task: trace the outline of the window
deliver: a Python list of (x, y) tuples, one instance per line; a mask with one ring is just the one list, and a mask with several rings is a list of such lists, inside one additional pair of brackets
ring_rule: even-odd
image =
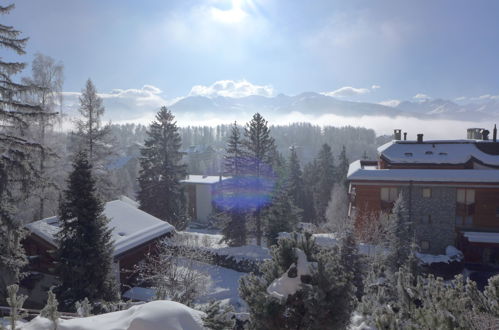
[(425, 240), (421, 241), (420, 245), (422, 250), (424, 251), (428, 251), (430, 249), (430, 245), (429, 241), (423, 241)]
[(422, 191), (422, 197), (425, 198), (431, 198), (431, 188), (423, 188)]
[(392, 208), (393, 210), (394, 203), (398, 197), (399, 193), (399, 191), (397, 187), (383, 187), (380, 189), (381, 199), (381, 209), (386, 212), (391, 212)]
[(473, 226), (473, 218), (475, 206), (475, 189), (457, 189), (456, 202), (456, 225)]
[(496, 209), (496, 217), (499, 217), (499, 206), (497, 206)]
[(398, 188), (396, 187), (382, 187), (381, 190), (381, 200), (385, 202), (394, 202), (398, 197)]

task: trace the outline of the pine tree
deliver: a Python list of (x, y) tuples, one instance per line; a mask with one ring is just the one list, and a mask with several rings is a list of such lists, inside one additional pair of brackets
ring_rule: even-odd
[(234, 329), (235, 323), (231, 317), (234, 311), (231, 305), (226, 305), (222, 306), (220, 301), (212, 301), (204, 310), (206, 316), (202, 318), (204, 327), (208, 329), (215, 330), (230, 330)]
[(288, 163), (288, 176), (290, 197), (292, 198), (292, 202), (299, 208), (304, 209), (304, 188), (303, 175), (296, 150), (296, 147), (292, 146), (291, 151), (290, 157)]
[(348, 184), (347, 177), (349, 166), (349, 161), (346, 155), (346, 149), (344, 145), (338, 159), (338, 165), (336, 169), (336, 182), (345, 186), (345, 188), (348, 188)]
[[(250, 329), (346, 329), (352, 311), (355, 306), (354, 286), (352, 284), (352, 274), (344, 269), (337, 248), (329, 250), (321, 250), (315, 244), (310, 234), (300, 237), (296, 235), (291, 239), (280, 239), (278, 244), (271, 248), (272, 259), (265, 261), (260, 268), (261, 276), (251, 274), (240, 279), (240, 296), (247, 302), (250, 314)], [(273, 281), (285, 275), (289, 278), (296, 278), (299, 274), (296, 264), (299, 260), (299, 254), (304, 254), (309, 264), (310, 275), (300, 275), (301, 285), (295, 293), (279, 299), (269, 293), (268, 288)]]
[(26, 312), (21, 309), (27, 297), (26, 295), (18, 295), (19, 287), (17, 284), (13, 284), (7, 287), (8, 296), (7, 298), (7, 302), (10, 308), (9, 307), (10, 316), (6, 318), (9, 320), (10, 325), (10, 329), (20, 329), (16, 327), (16, 322), (27, 316)]
[(315, 222), (316, 216), (314, 205), (314, 193), (315, 187), (320, 179), (319, 176), (318, 169), (317, 160), (313, 160), (304, 167), (303, 176), (304, 185), (303, 208), (303, 215), (304, 221), (309, 222)]
[(73, 165), (73, 170), (70, 174), (60, 207), (60, 217), (61, 229), (57, 236), (59, 247), (57, 251), (57, 268), (56, 272), (60, 281), (60, 285), (57, 289), (59, 295), (65, 308), (72, 308), (75, 302), (87, 298), (92, 302), (103, 301), (115, 301), (118, 296), (117, 288), (113, 268), (113, 243), (111, 239), (112, 229), (107, 227), (109, 220), (103, 215), (104, 205), (96, 196), (95, 184), (92, 174), (92, 167), (89, 163), (88, 157), (83, 151), (76, 155)]
[(112, 154), (111, 148), (107, 144), (109, 136), (111, 131), (110, 124), (103, 126), (101, 121), (105, 110), (102, 99), (97, 95), (97, 91), (92, 81), (88, 79), (79, 99), (80, 103), (79, 112), (84, 117), (76, 122), (77, 128), (77, 134), (80, 138), (83, 150), (87, 152), (90, 164), (95, 167), (101, 166), (103, 161)]
[(139, 184), (138, 200), (140, 204), (140, 208), (146, 212), (152, 215), (170, 223), (175, 226), (177, 230), (183, 230), (187, 225), (188, 221), (186, 211), (186, 204), (183, 187), (181, 185), (180, 180), (185, 178), (186, 172), (186, 166), (180, 163), (182, 158), (181, 147), (181, 140), (176, 123), (172, 114), (166, 107), (162, 107), (156, 116), (156, 120), (150, 125), (144, 145), (141, 151), (140, 163), (141, 167), (138, 180)]
[[(54, 61), (51, 57), (36, 53), (32, 63), (32, 77), (22, 79), (24, 84), (35, 87), (24, 97), (31, 104), (38, 105), (44, 115), (38, 118), (32, 127), (33, 137), (44, 146), (53, 145), (53, 143), (49, 143), (49, 135), (56, 121), (62, 117), (57, 112), (57, 107), (62, 105), (63, 65)], [(41, 219), (45, 217), (45, 212), (47, 201), (56, 199), (59, 193), (59, 187), (55, 184), (56, 172), (54, 160), (58, 157), (51, 147), (49, 150), (41, 149), (38, 168), (40, 177), (37, 183), (37, 190), (32, 194), (37, 196), (38, 204), (35, 219)]]
[(218, 202), (218, 207), (222, 210), (224, 218), (222, 232), (225, 241), (231, 246), (243, 246), (246, 242), (246, 217), (247, 207), (243, 197), (243, 179), (244, 160), (242, 140), (239, 128), (236, 122), (231, 126), (231, 133), (228, 138), (224, 159), (224, 175), (232, 177), (228, 180), (226, 180), (222, 183), (221, 192), (219, 195), (223, 199)]
[(110, 179), (109, 171), (107, 167), (111, 157), (115, 155), (112, 145), (111, 123), (102, 126), (102, 117), (105, 111), (102, 98), (98, 96), (96, 88), (90, 79), (88, 79), (79, 99), (80, 103), (79, 111), (83, 118), (76, 121), (77, 131), (75, 135), (77, 146), (73, 147), (78, 151), (85, 151), (88, 156), (96, 177), (97, 191), (106, 201), (116, 197), (116, 189), (113, 185)]
[(81, 317), (87, 317), (91, 315), (92, 307), (88, 299), (88, 298), (85, 297), (82, 301), (77, 301), (75, 304), (75, 309), (77, 314)]
[(331, 151), (331, 147), (327, 144), (323, 144), (321, 149), (317, 158), (317, 170), (318, 182), (316, 182), (313, 193), (314, 199), (314, 206), (316, 219), (316, 223), (324, 223), (326, 220), (326, 210), (328, 205), (335, 179), (336, 174), (334, 164), (334, 159)]
[(300, 217), (301, 210), (293, 204), (292, 199), (289, 192), (289, 188), (282, 186), (276, 189), (276, 192), (273, 197), (270, 206), (263, 211), (263, 220), (265, 227), (265, 235), (267, 242), (267, 246), (273, 245), (277, 243), (278, 235), (281, 232), (292, 232), (296, 227), (297, 223), (301, 220), (301, 215)]
[[(23, 95), (32, 90), (32, 86), (28, 86), (14, 82), (12, 77), (24, 69), (26, 63), (16, 62), (6, 62), (3, 55), (0, 59), (0, 120), (1, 124), (0, 137), (0, 301), (4, 301), (7, 295), (5, 288), (9, 285), (18, 282), (21, 274), (21, 269), (27, 262), (21, 243), (24, 233), (20, 220), (17, 216), (16, 204), (26, 199), (30, 188), (38, 176), (37, 167), (34, 163), (34, 158), (43, 150), (43, 146), (31, 138), (29, 128), (33, 121), (45, 116), (38, 105), (33, 105), (22, 101)], [(26, 54), (24, 50), (28, 39), (20, 37), (21, 33), (10, 26), (0, 24), (0, 47), (20, 55)], [(7, 14), (14, 8), (13, 4), (5, 6), (0, 6), (0, 14)]]
[(413, 252), (413, 245), (414, 233), (412, 224), (410, 219), (409, 214), (403, 194), (401, 193), (395, 203), (393, 208), (392, 213), (389, 217), (389, 223), (387, 243), (386, 247), (388, 251), (385, 257), (385, 261), (387, 270), (394, 274), (403, 266), (408, 266), (408, 264), (411, 259), (411, 255)]
[(271, 136), (267, 121), (257, 112), (245, 128), (245, 138), (243, 142), (245, 149), (245, 173), (251, 178), (245, 184), (250, 186), (250, 190), (254, 191), (255, 197), (253, 201), (254, 205), (254, 216), (256, 229), (255, 236), (256, 234), (257, 245), (261, 245), (261, 241), (263, 232), (262, 230), (261, 211), (270, 201), (270, 196), (272, 192), (274, 184), (273, 172), (271, 166), (274, 160), (273, 156), (275, 151), (274, 140)]
[(58, 311), (58, 306), (59, 304), (55, 295), (52, 290), (52, 287), (48, 292), (48, 297), (47, 302), (45, 306), (40, 312), (40, 316), (41, 316), (48, 319), (52, 321), (54, 325), (54, 330), (57, 330), (58, 322), (59, 316), (60, 318), (60, 314)]

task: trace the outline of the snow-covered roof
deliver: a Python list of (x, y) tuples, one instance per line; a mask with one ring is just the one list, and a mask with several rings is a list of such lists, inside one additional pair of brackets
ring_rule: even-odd
[(205, 184), (214, 184), (224, 180), (226, 180), (231, 177), (226, 177), (202, 175), (187, 175), (186, 179), (179, 181), (183, 183)]
[[(482, 163), (495, 166), (499, 166), (499, 144), (488, 141), (466, 140), (430, 140), (422, 143), (418, 143), (414, 141), (391, 141), (379, 147), (378, 152), (381, 157), (393, 163), (431, 164), (463, 164), (474, 158)], [(487, 147), (487, 149), (495, 149), (495, 154), (490, 154), (481, 150), (478, 145)]]
[[(112, 201), (105, 204), (104, 215), (111, 220), (108, 225), (112, 229), (112, 238), (114, 241), (114, 251), (113, 256), (115, 257), (133, 248), (173, 231), (174, 227), (168, 223), (153, 216), (139, 209), (130, 202), (130, 198), (125, 201), (121, 200)], [(36, 221), (25, 226), (28, 230), (55, 246), (57, 246), (56, 238), (55, 236), (60, 230), (58, 217), (56, 216)]]
[(437, 182), (451, 182), (474, 183), (499, 183), (499, 170), (489, 169), (379, 169), (372, 166), (363, 166), (360, 160), (350, 163), (347, 179), (351, 181), (354, 180), (379, 181), (398, 181)]
[(480, 243), (498, 243), (499, 245), (499, 233), (489, 232), (463, 232), (463, 235), (467, 238), (469, 242)]

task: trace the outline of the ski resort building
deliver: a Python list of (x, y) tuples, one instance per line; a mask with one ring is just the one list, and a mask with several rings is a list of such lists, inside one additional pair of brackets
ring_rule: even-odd
[[(159, 240), (172, 234), (174, 227), (166, 222), (138, 209), (138, 205), (133, 201), (125, 197), (106, 203), (103, 214), (110, 220), (108, 225), (112, 230), (112, 238), (114, 242), (114, 251), (113, 255), (116, 274), (117, 279), (122, 283), (127, 283), (134, 266), (140, 262)], [(51, 274), (54, 266), (54, 260), (52, 251), (56, 250), (58, 246), (56, 235), (60, 231), (59, 218), (55, 216), (27, 224), (26, 229), (30, 232), (23, 244), (30, 261), (31, 270), (46, 274)]]
[(213, 210), (213, 202), (217, 188), (221, 183), (230, 177), (199, 175), (188, 175), (181, 183), (185, 186), (185, 190), (187, 202), (187, 208), (189, 217), (194, 220), (201, 222), (207, 222)]
[(477, 128), (468, 129), (467, 140), (440, 140), (424, 141), (422, 134), (418, 134), (417, 140), (409, 141), (405, 132), (403, 141), (401, 130), (395, 130), (394, 140), (378, 148), (378, 159), (372, 161), (358, 160), (350, 164), (348, 175), (350, 186), (350, 214), (355, 217), (356, 229), (361, 230), (377, 219), (382, 212), (389, 213), (401, 192), (408, 208), (408, 212), (415, 229), (417, 242), (423, 253), (442, 254), (448, 245), (455, 245), (464, 253), (466, 262), (499, 265), (499, 144), (495, 127), (492, 140), (488, 140), (489, 131)]

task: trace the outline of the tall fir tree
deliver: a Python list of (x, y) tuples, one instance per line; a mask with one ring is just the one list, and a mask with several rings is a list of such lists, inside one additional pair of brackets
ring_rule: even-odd
[(291, 232), (295, 230), (298, 223), (301, 219), (301, 211), (293, 202), (289, 190), (285, 183), (277, 187), (271, 203), (263, 212), (263, 220), (265, 228), (265, 234), (267, 246), (274, 245), (277, 243), (279, 232)]
[(186, 165), (181, 163), (182, 155), (180, 151), (181, 145), (181, 139), (175, 119), (173, 115), (166, 107), (162, 107), (156, 116), (156, 120), (150, 125), (147, 133), (147, 137), (141, 150), (139, 179), (139, 191), (137, 196), (141, 209), (152, 215), (170, 223), (175, 226), (177, 230), (182, 230), (187, 226), (188, 222), (186, 211), (186, 202), (184, 194), (184, 190), (180, 182), (186, 175)]
[(60, 213), (59, 217), (61, 229), (57, 235), (59, 247), (57, 251), (57, 268), (56, 272), (61, 282), (57, 290), (63, 305), (66, 309), (73, 307), (75, 302), (87, 298), (92, 302), (103, 301), (114, 301), (118, 299), (118, 294), (113, 265), (113, 244), (111, 234), (113, 228), (108, 228), (108, 220), (103, 213), (104, 208), (103, 204), (96, 195), (95, 181), (92, 176), (92, 167), (88, 161), (88, 157), (83, 151), (76, 155), (73, 165), (73, 171), (70, 173), (60, 206)]
[(346, 155), (346, 147), (342, 145), (342, 150), (338, 158), (338, 164), (336, 168), (336, 183), (344, 185), (347, 189), (348, 185), (347, 177), (349, 166), (349, 161)]
[(309, 222), (315, 222), (316, 216), (314, 205), (314, 194), (315, 188), (317, 184), (320, 179), (318, 169), (317, 161), (315, 158), (313, 161), (305, 165), (303, 172), (303, 178), (304, 186), (303, 193), (304, 191), (303, 202), (303, 215), (304, 221)]
[(328, 144), (323, 144), (317, 158), (317, 172), (318, 182), (315, 183), (313, 194), (314, 206), (316, 219), (316, 223), (320, 224), (326, 222), (326, 211), (331, 194), (332, 189), (335, 182), (335, 177), (336, 173), (334, 163), (334, 159), (331, 148)]
[(267, 121), (258, 113), (255, 113), (251, 121), (245, 126), (245, 138), (243, 142), (245, 149), (245, 174), (249, 176), (250, 180), (244, 184), (249, 184), (254, 192), (254, 205), (255, 233), (257, 245), (261, 245), (263, 232), (262, 228), (261, 213), (262, 209), (270, 203), (270, 196), (274, 187), (274, 174), (271, 166), (274, 161), (275, 149), (274, 140), (271, 136)]
[(112, 146), (111, 123), (102, 124), (102, 117), (105, 111), (102, 98), (98, 96), (96, 88), (92, 81), (88, 79), (79, 97), (80, 105), (78, 109), (83, 118), (76, 121), (77, 130), (74, 141), (77, 145), (72, 147), (78, 151), (85, 151), (89, 158), (89, 161), (93, 168), (94, 174), (98, 177), (97, 184), (97, 190), (107, 201), (116, 197), (115, 188), (112, 184), (107, 166), (113, 155), (115, 154)]
[(222, 233), (226, 242), (232, 246), (243, 246), (246, 242), (246, 214), (247, 210), (244, 204), (243, 191), (244, 155), (243, 143), (240, 131), (235, 121), (231, 128), (231, 132), (228, 138), (224, 158), (224, 175), (232, 177), (228, 180), (225, 180), (222, 184), (222, 194), (223, 201), (218, 204), (224, 214), (225, 220), (223, 223)]
[[(18, 282), (21, 274), (21, 268), (28, 263), (21, 243), (24, 233), (20, 220), (17, 216), (16, 204), (20, 201), (24, 201), (28, 194), (28, 188), (32, 186), (39, 175), (35, 160), (38, 155), (43, 151), (43, 146), (30, 136), (30, 124), (46, 115), (38, 105), (34, 105), (23, 101), (23, 96), (34, 87), (14, 82), (11, 78), (24, 69), (25, 63), (4, 61), (5, 57), (14, 57), (14, 55), (0, 57), (0, 197), (0, 300), (5, 301), (8, 293), (4, 290), (7, 286)], [(0, 24), (0, 47), (20, 55), (25, 54), (25, 48), (28, 38), (21, 38), (21, 32), (10, 26)], [(13, 4), (5, 6), (0, 6), (0, 15), (7, 14), (14, 8)]]
[(288, 163), (288, 169), (287, 171), (290, 197), (295, 205), (303, 210), (305, 208), (304, 203), (304, 188), (303, 175), (298, 157), (297, 151), (295, 146), (291, 146), (291, 152)]

